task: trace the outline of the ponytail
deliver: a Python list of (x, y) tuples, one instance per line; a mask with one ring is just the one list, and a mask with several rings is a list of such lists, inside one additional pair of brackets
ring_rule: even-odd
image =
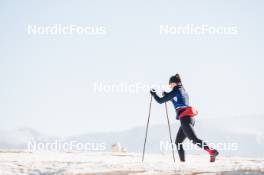
[(176, 83), (178, 85), (182, 86), (182, 83), (180, 75), (178, 73), (176, 74), (170, 78), (169, 83)]

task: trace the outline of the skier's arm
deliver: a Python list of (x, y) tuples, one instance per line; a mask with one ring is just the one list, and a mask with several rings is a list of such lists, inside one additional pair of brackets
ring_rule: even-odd
[(165, 94), (165, 96), (161, 97), (160, 97), (155, 93), (157, 92), (153, 92), (151, 93), (156, 101), (160, 104), (161, 104), (165, 102), (169, 101), (175, 97), (176, 95), (174, 90), (173, 90), (170, 92)]

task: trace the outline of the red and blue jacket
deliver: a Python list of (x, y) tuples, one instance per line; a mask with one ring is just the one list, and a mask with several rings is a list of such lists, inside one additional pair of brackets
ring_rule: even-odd
[(176, 115), (177, 113), (176, 119), (178, 119), (182, 117), (188, 116), (192, 117), (198, 114), (198, 113), (193, 107), (189, 106), (189, 96), (183, 86), (179, 85), (177, 85), (171, 92), (167, 93), (162, 97), (159, 97), (155, 92), (153, 95), (154, 99), (159, 103), (161, 104), (168, 101), (171, 101), (173, 105), (176, 110)]

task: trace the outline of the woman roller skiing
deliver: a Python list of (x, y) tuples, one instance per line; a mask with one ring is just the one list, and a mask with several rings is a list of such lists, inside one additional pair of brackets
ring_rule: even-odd
[(193, 107), (189, 106), (189, 97), (185, 89), (184, 88), (180, 77), (178, 73), (169, 79), (169, 86), (171, 87), (172, 91), (168, 93), (164, 92), (163, 93), (163, 97), (159, 97), (153, 88), (150, 92), (151, 94), (157, 102), (161, 104), (165, 102), (170, 101), (172, 102), (174, 107), (176, 110), (177, 117), (175, 118), (180, 121), (181, 125), (178, 131), (175, 142), (178, 152), (180, 160), (180, 161), (184, 162), (185, 160), (185, 153), (182, 144), (186, 137), (192, 141), (195, 144), (209, 153), (210, 157), (210, 162), (214, 162), (216, 158), (217, 155), (219, 154), (217, 150), (210, 148), (209, 147), (204, 141), (198, 138), (194, 130), (194, 125), (195, 121), (194, 116), (196, 116), (197, 112)]

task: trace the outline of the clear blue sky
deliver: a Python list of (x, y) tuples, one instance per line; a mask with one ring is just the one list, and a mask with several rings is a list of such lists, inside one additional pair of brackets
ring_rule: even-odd
[[(149, 97), (149, 93), (129, 94), (97, 94), (92, 91), (93, 81), (112, 82), (131, 82), (138, 81), (146, 83), (167, 83), (169, 76), (178, 72), (182, 74), (183, 80), (191, 98), (191, 103), (199, 109), (201, 117), (216, 117), (243, 116), (247, 115), (264, 114), (263, 102), (264, 79), (263, 26), (263, 1), (227, 1), (179, 1), (165, 0), (142, 1), (138, 0), (128, 1), (117, 0), (75, 1), (62, 1), (50, 0), (44, 1), (15, 0), (11, 1), (1, 1), (0, 6), (0, 109), (0, 129), (12, 129), (27, 126), (52, 135), (71, 135), (83, 133), (124, 129), (145, 124)], [(107, 35), (103, 36), (33, 36), (27, 34), (27, 24), (51, 25), (56, 24), (73, 24), (82, 26), (91, 25), (107, 25)], [(238, 35), (232, 36), (225, 35), (217, 36), (159, 36), (159, 24), (181, 25), (190, 24), (206, 24), (214, 26), (237, 26), (239, 30)], [(155, 104), (152, 123), (163, 123), (164, 108)], [(174, 114), (171, 107), (170, 112), (172, 119)]]

